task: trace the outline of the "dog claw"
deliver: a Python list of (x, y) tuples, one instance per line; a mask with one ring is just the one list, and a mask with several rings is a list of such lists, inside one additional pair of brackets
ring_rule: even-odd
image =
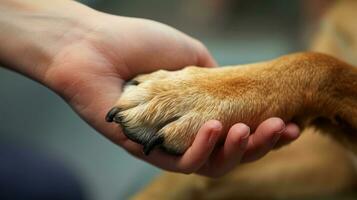
[(160, 136), (156, 136), (152, 137), (149, 141), (144, 144), (144, 146), (143, 151), (145, 155), (149, 155), (149, 154), (156, 146), (161, 145), (164, 141), (164, 137)]
[(127, 82), (126, 85), (139, 85), (139, 82), (136, 80), (131, 80)]
[(113, 122), (113, 120), (117, 113), (121, 111), (120, 110), (118, 107), (115, 107), (111, 109), (107, 114), (105, 118), (106, 121), (109, 122)]

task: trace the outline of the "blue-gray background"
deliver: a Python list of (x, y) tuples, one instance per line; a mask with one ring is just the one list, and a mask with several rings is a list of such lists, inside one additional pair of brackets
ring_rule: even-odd
[[(87, 197), (92, 200), (97, 199), (105, 200), (124, 199), (130, 194), (137, 190), (157, 174), (160, 170), (134, 158), (126, 153), (123, 149), (114, 145), (95, 131), (79, 118), (61, 98), (46, 88), (31, 80), (13, 72), (0, 68), (0, 142), (5, 143), (39, 149), (51, 157), (59, 160), (78, 176)], [(300, 1), (238, 1), (231, 6), (229, 0), (223, 1), (183, 0), (179, 1), (159, 0), (152, 1), (126, 0), (88, 0), (83, 2), (96, 9), (118, 15), (149, 18), (171, 25), (203, 41), (221, 65), (244, 63), (268, 59), (304, 48), (303, 41), (306, 24), (302, 15), (302, 6)]]

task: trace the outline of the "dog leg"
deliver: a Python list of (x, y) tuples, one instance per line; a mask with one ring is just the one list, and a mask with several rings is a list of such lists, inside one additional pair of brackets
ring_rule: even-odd
[(108, 115), (107, 120), (119, 123), (123, 127), (123, 132), (131, 139), (144, 145), (144, 151), (148, 154), (153, 147), (159, 146), (171, 153), (182, 153), (191, 145), (196, 133), (203, 123), (211, 119), (216, 119), (221, 121), (226, 132), (235, 122), (244, 122), (254, 130), (264, 119), (275, 116), (280, 117), (286, 121), (296, 121), (303, 127), (312, 125), (325, 130), (345, 144), (357, 144), (356, 134), (357, 126), (357, 69), (345, 63), (327, 55), (315, 53), (299, 53), (281, 57), (275, 60), (242, 66), (211, 69), (194, 67), (189, 67), (175, 72), (161, 71), (136, 77), (130, 84), (126, 86), (116, 106)]

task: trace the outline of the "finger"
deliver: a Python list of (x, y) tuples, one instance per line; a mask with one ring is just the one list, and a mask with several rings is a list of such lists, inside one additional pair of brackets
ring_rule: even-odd
[(252, 134), (249, 138), (247, 149), (247, 150), (242, 159), (243, 162), (246, 162), (255, 160), (261, 157), (270, 151), (274, 146), (279, 139), (285, 129), (285, 125), (283, 121), (279, 118), (269, 118), (260, 124), (256, 130), (254, 134)]
[(246, 149), (249, 137), (250, 132), (250, 128), (246, 125), (241, 123), (238, 123), (231, 127), (228, 133), (223, 147), (221, 147), (213, 157), (209, 160), (210, 164), (205, 165), (198, 171), (198, 175), (199, 174), (212, 177), (218, 177), (223, 175), (235, 167), (237, 163), (239, 163)]
[(182, 156), (173, 156), (159, 150), (153, 150), (150, 155), (142, 158), (147, 161), (154, 165), (166, 170), (177, 172), (186, 173), (192, 173), (196, 171), (206, 162), (212, 152), (221, 133), (222, 125), (219, 121), (213, 120), (207, 122), (202, 126), (198, 132), (196, 137), (192, 145), (186, 151)]
[(287, 123), (285, 130), (280, 138), (274, 147), (275, 148), (279, 148), (290, 143), (295, 140), (300, 136), (300, 131), (299, 127), (295, 124), (293, 123), (289, 123), (288, 125)]
[(202, 126), (197, 135), (191, 147), (187, 150), (178, 163), (178, 167), (184, 171), (188, 173), (196, 172), (206, 162), (210, 156), (218, 140), (221, 133), (222, 127), (221, 122), (214, 120), (212, 120), (207, 122)]
[(198, 51), (197, 54), (197, 65), (203, 67), (217, 67), (218, 65), (217, 63), (211, 54), (208, 50), (205, 45), (203, 45), (200, 41), (196, 40), (195, 40)]

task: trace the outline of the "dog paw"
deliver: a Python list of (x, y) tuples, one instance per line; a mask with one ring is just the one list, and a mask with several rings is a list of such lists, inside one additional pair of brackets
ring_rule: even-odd
[[(144, 146), (144, 153), (147, 154), (155, 147), (161, 147), (170, 153), (179, 154), (183, 153), (192, 143), (200, 127), (207, 121), (213, 119), (221, 121), (223, 125), (223, 131), (226, 132), (230, 126), (237, 122), (245, 122), (252, 126), (256, 126), (261, 117), (255, 117), (258, 115), (265, 116), (260, 110), (254, 110), (253, 108), (269, 107), (269, 102), (255, 97), (258, 92), (259, 87), (259, 83), (242, 75), (238, 72), (234, 72), (235, 76), (231, 76), (232, 69), (225, 68), (209, 69), (194, 67), (188, 67), (179, 71), (166, 71), (162, 70), (149, 74), (139, 76), (128, 82), (124, 87), (123, 93), (114, 107), (108, 114), (106, 119), (109, 123), (113, 121), (120, 124), (125, 135), (130, 139)], [(253, 105), (257, 101), (260, 105)]]

